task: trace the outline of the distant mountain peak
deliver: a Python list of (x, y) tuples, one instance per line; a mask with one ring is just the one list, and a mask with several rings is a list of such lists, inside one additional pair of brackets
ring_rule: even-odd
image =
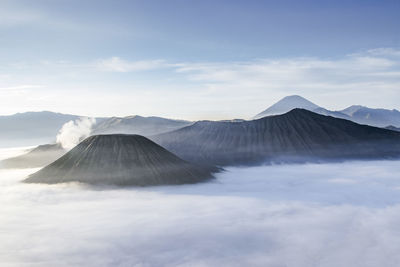
[(312, 111), (318, 108), (320, 108), (319, 106), (315, 104), (301, 96), (297, 95), (291, 95), (283, 98), (276, 103), (271, 106), (267, 109), (260, 113), (255, 116), (254, 119), (262, 118), (262, 117), (282, 114), (288, 112), (293, 109), (298, 108), (304, 109)]
[(303, 97), (299, 95), (290, 95), (285, 97), (281, 100), (290, 99), (296, 99), (309, 101)]
[(341, 111), (343, 113), (347, 115), (352, 116), (353, 114), (361, 109), (366, 108), (365, 106), (359, 105), (351, 105), (351, 106)]
[(371, 125), (379, 127), (384, 127), (388, 125), (392, 125), (396, 127), (400, 127), (400, 113), (397, 109), (388, 110), (390, 109), (375, 108), (371, 108), (359, 105), (353, 105), (339, 112), (350, 116), (350, 119), (358, 123), (363, 124)]

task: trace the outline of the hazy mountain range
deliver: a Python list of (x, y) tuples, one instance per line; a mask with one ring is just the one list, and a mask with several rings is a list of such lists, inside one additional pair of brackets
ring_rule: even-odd
[(28, 146), (55, 142), (56, 136), (62, 125), (69, 121), (78, 119), (80, 116), (43, 111), (44, 112), (33, 112), (19, 113), (8, 116), (0, 116), (0, 147), (15, 147)]
[(400, 127), (400, 112), (395, 109), (391, 110), (385, 109), (374, 109), (358, 105), (354, 105), (342, 110), (336, 111), (331, 111), (322, 107), (321, 107), (302, 97), (297, 95), (294, 95), (285, 97), (270, 107), (255, 116), (254, 119), (261, 118), (267, 116), (283, 114), (295, 108), (300, 108), (315, 112), (316, 113), (329, 116), (351, 120), (360, 124), (363, 124), (380, 127), (386, 127), (391, 125), (396, 127)]
[(303, 109), (295, 109), (282, 115), (268, 116), (257, 120), (238, 122), (208, 121), (200, 121), (178, 130), (152, 137), (154, 141), (184, 159), (190, 161), (221, 165), (249, 165), (276, 162), (300, 162), (320, 160), (357, 159), (389, 158), (400, 156), (400, 133), (385, 129), (358, 124), (351, 121), (322, 115)]
[[(57, 134), (64, 124), (70, 121), (78, 120), (81, 116), (44, 111), (42, 112), (32, 112), (20, 113), (8, 116), (0, 116), (0, 147), (13, 147), (30, 146), (40, 144), (55, 143)], [(193, 123), (189, 121), (169, 119), (158, 117), (145, 117), (137, 116), (117, 117), (105, 118), (99, 117), (95, 118), (97, 123), (93, 125), (92, 134), (111, 134), (116, 133), (137, 134), (147, 136), (168, 132), (191, 124)]]
[[(39, 144), (54, 143), (58, 132), (65, 123), (80, 118), (81, 116), (44, 111), (42, 112), (32, 112), (20, 113), (8, 116), (0, 116), (0, 147), (30, 146)], [(300, 108), (312, 111), (319, 114), (350, 120), (358, 123), (387, 128), (393, 130), (398, 131), (400, 127), (400, 112), (396, 110), (378, 109), (373, 109), (361, 106), (352, 106), (343, 110), (337, 111), (331, 111), (319, 106), (300, 96), (295, 95), (286, 97), (254, 117), (259, 118), (286, 113), (295, 108)], [(114, 134), (118, 133), (129, 134), (137, 134), (149, 137), (156, 135), (173, 131), (194, 124), (190, 121), (178, 120), (156, 117), (145, 117), (137, 116), (101, 118), (96, 118), (96, 123), (92, 127), (91, 135), (100, 134)], [(244, 120), (228, 120), (224, 122), (243, 122)]]
[(108, 118), (94, 125), (92, 132), (93, 135), (98, 134), (136, 134), (140, 135), (149, 136), (167, 132), (175, 130), (193, 124), (189, 121), (168, 119), (159, 117), (144, 117), (136, 115), (134, 116), (120, 117), (116, 117)]
[(34, 148), (29, 150), (24, 154), (14, 157), (10, 158), (0, 161), (0, 168), (5, 168), (9, 169), (18, 168), (32, 168), (41, 167), (51, 163), (63, 155), (67, 152), (60, 144), (48, 144), (44, 145), (40, 145)]
[[(0, 116), (0, 147), (30, 146), (55, 142), (57, 133), (66, 122), (79, 119), (81, 116), (77, 115), (65, 114), (44, 111), (42, 112), (33, 112), (19, 113), (8, 116)], [(312, 111), (319, 114), (350, 120), (362, 124), (380, 127), (384, 127), (393, 126), (392, 131), (400, 127), (400, 113), (398, 110), (376, 109), (355, 105), (339, 111), (332, 111), (319, 106), (300, 96), (295, 95), (284, 98), (254, 117), (256, 119), (267, 116), (283, 114), (295, 108), (300, 108)], [(193, 124), (194, 123), (190, 121), (170, 119), (159, 117), (146, 117), (136, 116), (102, 118), (95, 118), (97, 124), (93, 125), (92, 134), (112, 134), (116, 133), (135, 134), (150, 136), (168, 132)], [(243, 121), (241, 120), (232, 120), (235, 121)]]
[[(400, 133), (392, 130), (358, 124), (348, 120), (322, 115), (303, 109), (294, 109), (284, 114), (266, 117), (249, 121), (240, 120), (226, 121), (199, 121), (169, 132), (158, 134), (150, 137), (154, 142), (186, 161), (204, 165), (227, 166), (268, 164), (273, 163), (296, 163), (320, 161), (332, 161), (352, 159), (369, 159), (398, 158), (400, 154)], [(49, 166), (53, 166), (40, 178), (50, 179), (52, 175), (67, 177), (71, 166), (78, 166), (81, 173), (74, 174), (84, 176), (85, 167), (98, 170), (98, 174), (104, 171), (102, 165), (107, 166), (109, 161), (117, 166), (114, 171), (121, 171), (131, 157), (136, 158), (138, 151), (134, 144), (143, 148), (143, 160), (148, 164), (158, 162), (161, 158), (152, 153), (160, 149), (152, 145), (148, 145), (148, 149), (154, 150), (148, 156), (138, 139), (146, 144), (150, 144), (141, 137), (134, 135), (137, 140), (124, 137), (130, 135), (110, 134), (102, 139), (89, 137), (71, 151)], [(2, 167), (20, 167), (25, 164), (31, 166), (43, 165), (55, 160), (66, 152), (58, 145), (39, 146), (39, 147), (22, 156), (2, 161)], [(56, 172), (55, 169), (63, 169), (63, 172)], [(121, 181), (113, 183), (123, 184), (121, 175)], [(126, 183), (136, 184), (131, 181)], [(127, 147), (133, 150), (128, 151)]]

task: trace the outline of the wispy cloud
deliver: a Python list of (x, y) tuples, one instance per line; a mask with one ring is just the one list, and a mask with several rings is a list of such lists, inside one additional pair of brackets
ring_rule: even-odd
[(392, 76), (400, 79), (400, 76), (396, 76), (400, 70), (400, 61), (397, 57), (400, 53), (399, 49), (379, 49), (369, 50), (363, 53), (351, 54), (342, 58), (330, 59), (324, 59), (309, 57), (305, 57), (274, 59), (259, 59), (250, 61), (234, 62), (204, 62), (200, 63), (192, 62), (168, 62), (162, 59), (156, 60), (131, 61), (116, 57), (98, 60), (94, 65), (98, 70), (120, 72), (132, 72), (168, 68), (177, 73), (185, 75), (190, 80), (200, 82), (214, 83), (214, 82), (230, 84), (256, 86), (287, 88), (313, 84), (321, 85), (321, 82), (334, 85), (358, 81), (361, 83), (368, 81), (368, 76)]
[(118, 57), (110, 57), (112, 58), (98, 60), (95, 64), (95, 67), (99, 70), (103, 71), (120, 72), (130, 72), (141, 71), (152, 70), (166, 67), (168, 66), (164, 60), (157, 60), (135, 61), (129, 61), (122, 59)]
[[(400, 87), (400, 60), (397, 56), (400, 50), (390, 49), (379, 49), (360, 53), (348, 55), (344, 57), (331, 59), (315, 58), (297, 58), (263, 59), (241, 62), (233, 62), (183, 63), (175, 71), (182, 74), (195, 83), (201, 83), (212, 92), (219, 92), (226, 95), (253, 94), (266, 98), (270, 96), (278, 96), (277, 98), (293, 93), (320, 98), (323, 95), (336, 98), (346, 95), (354, 101), (363, 101), (366, 97), (374, 98), (378, 92), (385, 94), (388, 98), (398, 96), (398, 91)], [(329, 103), (339, 103), (331, 98), (325, 101), (329, 108)]]
[[(2, 99), (8, 99), (12, 98), (17, 99), (22, 97), (29, 97), (29, 95), (36, 95), (29, 93), (34, 89), (39, 89), (43, 87), (44, 86), (38, 85), (31, 85), (28, 84), (24, 85), (19, 85), (3, 87), (0, 87), (0, 95)], [(6, 105), (7, 101), (3, 104)], [(14, 101), (10, 102), (14, 104)]]
[(230, 84), (251, 84), (260, 86), (271, 87), (290, 88), (313, 84), (329, 83), (333, 85), (342, 84), (356, 81), (365, 82), (371, 74), (392, 72), (400, 68), (400, 62), (395, 59), (365, 55), (351, 55), (344, 58), (336, 59), (302, 58), (280, 59), (265, 59), (242, 62), (214, 63), (195, 64), (185, 63), (181, 64), (182, 67), (177, 68), (177, 72), (188, 74), (190, 78), (197, 81), (220, 82)]
[(198, 83), (202, 83), (210, 88), (216, 86), (229, 88), (238, 87), (242, 89), (261, 88), (273, 90), (305, 90), (318, 88), (322, 90), (335, 88), (347, 90), (361, 85), (364, 89), (366, 84), (373, 86), (380, 84), (386, 84), (388, 88), (393, 86), (398, 86), (400, 81), (400, 60), (396, 57), (400, 50), (382, 48), (349, 55), (342, 58), (330, 59), (324, 59), (308, 57), (273, 59), (262, 59), (239, 62), (205, 62), (201, 63), (191, 62), (168, 62), (164, 60), (130, 61), (117, 57), (98, 60), (96, 66), (99, 70), (119, 72), (130, 72), (151, 70), (165, 68), (182, 75), (188, 80)]
[(391, 56), (400, 57), (400, 51), (399, 49), (389, 48), (378, 48), (374, 49), (371, 49), (367, 51), (370, 54), (376, 56)]
[[(399, 109), (400, 67), (400, 59), (397, 55), (400, 51), (393, 48), (381, 48), (351, 54), (335, 58), (300, 57), (286, 58), (271, 58), (242, 61), (208, 62), (184, 62), (161, 59), (141, 60), (133, 60), (116, 56), (78, 62), (59, 60), (45, 60), (38, 62), (22, 62), (0, 67), (10, 74), (2, 80), (3, 87), (10, 89), (18, 82), (25, 84), (43, 84), (46, 88), (36, 88), (35, 97), (46, 96), (46, 101), (27, 102), (12, 96), (5, 96), (3, 108), (9, 103), (13, 103), (12, 111), (16, 111), (15, 103), (20, 103), (24, 107), (31, 105), (44, 105), (43, 109), (49, 109), (49, 105), (58, 108), (64, 105), (60, 99), (68, 99), (67, 103), (75, 103), (74, 110), (63, 109), (64, 112), (81, 112), (85, 114), (88, 106), (94, 111), (104, 109), (99, 106), (106, 106), (119, 115), (139, 114), (168, 116), (187, 119), (216, 119), (249, 118), (288, 94), (299, 94), (322, 106), (332, 109), (342, 109), (353, 104), (360, 104), (373, 107), (395, 108)], [(90, 96), (81, 109), (82, 95)], [(108, 113), (100, 115), (117, 115)]]
[(6, 87), (0, 87), (0, 91), (10, 91), (19, 90), (28, 89), (41, 88), (44, 86), (38, 85), (27, 85), (29, 84), (25, 85), (10, 86)]

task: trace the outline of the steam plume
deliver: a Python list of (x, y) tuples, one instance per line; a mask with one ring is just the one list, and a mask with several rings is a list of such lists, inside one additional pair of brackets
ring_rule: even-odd
[(72, 120), (64, 124), (60, 130), (56, 138), (57, 143), (61, 144), (63, 148), (68, 150), (73, 148), (75, 146), (81, 141), (90, 135), (92, 127), (96, 122), (95, 118), (83, 117), (74, 121)]

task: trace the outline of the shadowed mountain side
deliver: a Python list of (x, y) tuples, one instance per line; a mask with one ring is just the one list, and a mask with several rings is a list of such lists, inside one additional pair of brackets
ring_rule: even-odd
[(140, 186), (178, 184), (195, 183), (204, 181), (213, 177), (212, 172), (218, 170), (215, 168), (201, 167), (187, 162), (179, 158), (165, 149), (146, 138), (138, 135), (98, 135), (87, 138), (65, 155), (56, 161), (28, 177), (25, 181), (29, 183), (61, 183), (74, 181), (93, 184), (133, 185)]
[(392, 131), (396, 131), (400, 132), (400, 128), (392, 126), (392, 125), (385, 127), (385, 129), (392, 130)]
[(101, 134), (137, 134), (147, 136), (159, 134), (179, 129), (192, 124), (192, 122), (180, 120), (167, 119), (158, 117), (151, 117), (131, 116), (121, 118), (115, 117), (107, 119), (95, 125), (92, 131), (92, 135)]
[(302, 109), (295, 109), (283, 115), (271, 116), (256, 120), (241, 122), (226, 122), (202, 121), (176, 131), (151, 137), (154, 141), (186, 160), (219, 165), (248, 165), (272, 162), (300, 162), (318, 160), (326, 160), (376, 158), (385, 158), (398, 157), (400, 153), (400, 133), (370, 126), (361, 125), (342, 119), (321, 115)]
[(0, 168), (32, 168), (41, 167), (46, 165), (50, 163), (64, 155), (67, 151), (62, 148), (60, 144), (47, 144), (45, 145), (41, 145), (31, 150), (25, 154), (10, 158), (0, 161)]

